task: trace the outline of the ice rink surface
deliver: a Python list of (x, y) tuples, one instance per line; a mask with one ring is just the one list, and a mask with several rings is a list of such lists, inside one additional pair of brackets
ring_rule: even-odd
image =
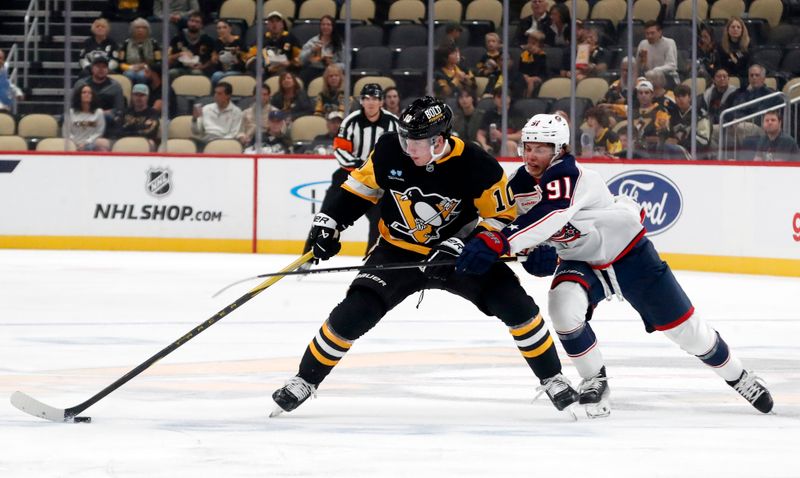
[[(7, 398), (18, 389), (56, 407), (79, 404), (258, 284), (241, 285), (213, 300), (210, 295), (230, 281), (280, 269), (297, 257), (260, 255), (33, 251), (0, 251), (0, 477), (164, 477), (315, 476), (338, 477), (412, 476), (761, 477), (799, 477), (800, 466), (795, 458), (800, 437), (800, 279), (684, 272), (676, 273), (699, 312), (714, 325), (744, 362), (766, 380), (776, 401), (774, 415), (760, 415), (709, 369), (658, 334), (648, 335), (631, 307), (615, 300), (601, 304), (592, 323), (607, 361), (614, 412), (606, 419), (570, 421), (543, 397), (532, 402), (537, 384), (501, 322), (484, 316), (468, 302), (442, 292), (429, 290), (417, 310), (417, 295), (409, 298), (357, 343), (312, 399), (292, 413), (268, 420), (272, 391), (293, 375), (306, 345), (343, 294), (354, 273), (284, 279), (83, 413), (94, 417), (91, 424), (50, 423), (13, 409)], [(524, 276), (523, 283), (545, 312), (548, 280)], [(565, 374), (577, 383), (577, 372), (562, 351)], [(358, 264), (357, 257), (331, 259), (325, 266)]]

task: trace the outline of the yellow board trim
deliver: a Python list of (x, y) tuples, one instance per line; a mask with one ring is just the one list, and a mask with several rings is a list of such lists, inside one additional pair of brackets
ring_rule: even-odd
[(541, 324), (543, 320), (541, 314), (537, 314), (537, 316), (527, 325), (517, 328), (513, 328), (509, 329), (511, 334), (515, 337), (519, 337), (529, 332)]
[[(0, 236), (0, 249), (98, 250), (157, 251), (192, 252), (217, 252), (248, 253), (252, 252), (252, 240), (248, 239), (149, 238), (137, 237), (92, 237), (70, 236), (18, 236)], [(800, 277), (800, 259), (784, 259), (661, 253), (661, 257), (674, 269), (710, 272)], [(305, 240), (258, 240), (257, 245), (257, 253), (284, 254), (301, 254)], [(343, 242), (341, 255), (352, 256), (364, 256), (366, 251), (366, 242)]]
[(332, 361), (323, 356), (318, 350), (312, 340), (309, 344), (309, 348), (312, 353), (317, 360), (321, 363), (325, 365), (333, 367), (338, 364), (338, 361)]
[(533, 358), (543, 354), (553, 345), (553, 341), (552, 336), (548, 335), (547, 340), (540, 346), (532, 350), (528, 351), (521, 351), (522, 355), (526, 358)]
[(331, 330), (328, 325), (327, 320), (322, 327), (322, 331), (326, 338), (338, 346), (345, 349), (349, 349), (352, 344), (344, 341), (335, 335)]

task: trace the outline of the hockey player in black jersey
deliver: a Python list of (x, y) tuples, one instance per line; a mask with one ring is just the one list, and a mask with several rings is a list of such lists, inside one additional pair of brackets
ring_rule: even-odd
[(506, 176), (497, 161), (478, 147), (450, 135), (452, 112), (446, 104), (430, 96), (415, 101), (401, 113), (398, 133), (387, 133), (380, 138), (368, 160), (351, 174), (314, 219), (312, 233), (314, 255), (323, 261), (340, 251), (339, 234), (375, 204), (380, 208), (379, 241), (367, 258), (367, 266), (397, 262), (420, 261), (420, 269), (381, 271), (358, 275), (350, 286), (343, 301), (334, 308), (306, 349), (297, 374), (272, 395), (277, 406), (271, 416), (293, 410), (313, 394), (358, 338), (378, 323), (385, 314), (411, 294), (430, 288), (447, 290), (472, 302), (485, 314), (498, 317), (507, 327), (522, 355), (541, 383), (539, 389), (548, 395), (557, 409), (562, 410), (577, 401), (577, 393), (561, 374), (561, 365), (553, 340), (534, 300), (525, 293), (515, 275), (508, 266), (500, 262), (493, 265), (487, 274), (480, 277), (454, 274), (453, 265), (437, 265), (438, 261), (451, 260), (458, 256), (466, 239), (479, 232), (500, 230), (516, 218), (516, 207), (510, 195)]

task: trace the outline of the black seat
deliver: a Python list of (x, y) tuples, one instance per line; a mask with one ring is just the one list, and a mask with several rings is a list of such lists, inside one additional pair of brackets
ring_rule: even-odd
[(783, 56), (783, 51), (781, 47), (774, 45), (763, 45), (751, 50), (751, 63), (757, 63), (763, 66), (771, 73), (779, 70), (781, 64), (781, 60)]
[(800, 45), (796, 45), (795, 47), (787, 48), (786, 52), (781, 62), (780, 71), (788, 73), (793, 77), (800, 76)]
[(487, 52), (483, 46), (469, 46), (460, 50), (462, 61), (462, 68), (474, 69), (483, 56)]
[(412, 75), (417, 76), (421, 76), (427, 71), (428, 50), (426, 46), (411, 46), (403, 49), (397, 56), (392, 74), (394, 76), (407, 76)]
[(382, 46), (367, 46), (356, 51), (354, 55), (353, 68), (361, 71), (355, 74), (366, 75), (382, 75), (386, 74), (391, 70), (392, 58), (392, 52), (388, 47)]
[[(441, 24), (435, 27), (434, 32), (434, 45), (440, 45), (446, 33), (447, 23)], [(458, 47), (463, 50), (464, 48), (469, 46), (470, 33), (469, 30), (463, 29), (457, 43)]]
[(547, 112), (550, 107), (550, 100), (543, 98), (522, 98), (514, 101), (511, 108), (511, 116), (525, 118), (526, 120), (537, 114), (543, 114)]
[(667, 38), (673, 39), (676, 43), (678, 49), (690, 50), (692, 46), (691, 42), (692, 38), (692, 33), (691, 26), (683, 21), (664, 22), (663, 30), (663, 36)]
[[(569, 119), (575, 124), (583, 123), (585, 111), (592, 106), (592, 101), (588, 98), (576, 97), (576, 115), (577, 120), (574, 118)], [(570, 114), (570, 98), (568, 97), (558, 99), (551, 104), (550, 113), (554, 113), (560, 110)]]
[(363, 26), (358, 26), (351, 29), (351, 47), (356, 48), (360, 48), (370, 46), (382, 45), (384, 33), (382, 28), (376, 25), (361, 25)]
[(418, 24), (401, 24), (393, 26), (389, 31), (388, 42), (389, 48), (396, 49), (413, 46), (422, 46), (427, 45), (427, 30), (425, 26)]

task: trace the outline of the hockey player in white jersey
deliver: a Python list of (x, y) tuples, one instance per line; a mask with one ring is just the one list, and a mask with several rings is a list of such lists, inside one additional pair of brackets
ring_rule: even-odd
[[(644, 213), (637, 203), (625, 196), (612, 196), (602, 177), (594, 171), (582, 167), (569, 152), (570, 127), (561, 116), (540, 114), (531, 118), (523, 128), (519, 153), (524, 162), (509, 182), (517, 203), (519, 218), (499, 232), (484, 231), (469, 242), (458, 259), (457, 271), (481, 274), (502, 254), (523, 254), (532, 248), (538, 259), (537, 266), (527, 267), (532, 274), (547, 275), (555, 271), (549, 295), (549, 311), (558, 336), (582, 378), (579, 402), (586, 406), (587, 415), (594, 418), (610, 415), (609, 389), (603, 358), (594, 332), (589, 322), (598, 303), (614, 295), (627, 300), (640, 315), (648, 332), (659, 331), (710, 367), (760, 412), (769, 413), (774, 401), (761, 379), (745, 369), (716, 330), (694, 313), (694, 308), (667, 265), (659, 257), (642, 224)], [(542, 268), (542, 257), (552, 253), (551, 268)], [(556, 269), (556, 253), (560, 261)]]

